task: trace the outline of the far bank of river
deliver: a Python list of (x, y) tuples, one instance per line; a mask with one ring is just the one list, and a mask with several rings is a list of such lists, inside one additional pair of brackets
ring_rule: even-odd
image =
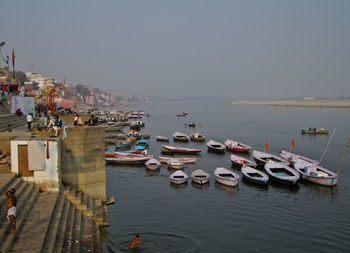
[(276, 106), (297, 107), (318, 107), (339, 108), (350, 108), (350, 100), (265, 100), (261, 101), (235, 101), (231, 102), (232, 104), (251, 105), (272, 106)]

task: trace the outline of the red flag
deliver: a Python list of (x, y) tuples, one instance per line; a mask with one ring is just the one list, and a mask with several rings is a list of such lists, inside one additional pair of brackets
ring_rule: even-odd
[(266, 142), (265, 144), (266, 150), (269, 150), (269, 145), (267, 141)]
[(295, 140), (293, 138), (292, 145), (293, 149), (295, 149)]
[(12, 51), (12, 61), (14, 67), (15, 64), (15, 59), (14, 48)]

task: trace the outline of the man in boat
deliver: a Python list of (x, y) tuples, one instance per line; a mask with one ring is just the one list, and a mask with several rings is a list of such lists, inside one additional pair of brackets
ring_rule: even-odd
[(134, 238), (130, 244), (129, 248), (131, 249), (135, 249), (137, 245), (140, 245), (141, 243), (141, 239), (139, 234), (137, 234)]
[(16, 206), (17, 202), (15, 192), (16, 190), (13, 188), (6, 192), (5, 193), (8, 199), (7, 200), (6, 208), (7, 206), (7, 217), (11, 222), (12, 229), (11, 233), (12, 235), (15, 234), (16, 230)]

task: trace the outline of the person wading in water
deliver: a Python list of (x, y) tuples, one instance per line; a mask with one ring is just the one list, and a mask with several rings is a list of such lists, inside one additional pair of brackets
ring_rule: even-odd
[(137, 245), (141, 244), (141, 239), (139, 234), (137, 234), (134, 238), (130, 244), (129, 248), (131, 249), (135, 249)]
[(7, 208), (7, 218), (11, 221), (12, 229), (11, 233), (12, 235), (15, 234), (16, 230), (16, 206), (17, 202), (15, 192), (16, 190), (13, 188), (6, 192), (5, 191), (5, 195), (8, 197), (6, 206)]

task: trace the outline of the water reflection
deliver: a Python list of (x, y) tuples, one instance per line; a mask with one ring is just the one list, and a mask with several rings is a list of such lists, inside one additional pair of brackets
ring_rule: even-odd
[(269, 180), (269, 182), (270, 186), (280, 192), (287, 192), (295, 194), (299, 191), (299, 187), (300, 188), (298, 184), (294, 185), (285, 184), (271, 180)]
[(179, 189), (187, 187), (188, 183), (187, 182), (180, 184), (175, 184), (171, 182), (168, 184), (174, 189)]
[(193, 182), (191, 182), (191, 184), (193, 187), (198, 189), (199, 190), (204, 190), (208, 188), (210, 184), (209, 182), (205, 184), (200, 184)]
[(255, 188), (259, 190), (260, 191), (267, 192), (268, 188), (269, 188), (269, 184), (268, 183), (266, 184), (261, 184), (255, 183), (251, 181), (250, 181), (244, 177), (243, 176), (242, 181), (248, 188)]
[(226, 192), (230, 194), (236, 194), (238, 191), (238, 186), (232, 187), (221, 184), (215, 181), (215, 188), (220, 191)]
[(311, 182), (307, 181), (303, 180), (305, 181), (301, 181), (300, 184), (308, 188), (310, 191), (315, 193), (316, 194), (321, 194), (331, 196), (336, 198), (338, 194), (338, 190), (337, 185), (332, 187), (315, 184)]
[(157, 170), (151, 170), (147, 168), (146, 167), (145, 171), (147, 175), (152, 176), (158, 176), (160, 172), (160, 171), (159, 167)]

